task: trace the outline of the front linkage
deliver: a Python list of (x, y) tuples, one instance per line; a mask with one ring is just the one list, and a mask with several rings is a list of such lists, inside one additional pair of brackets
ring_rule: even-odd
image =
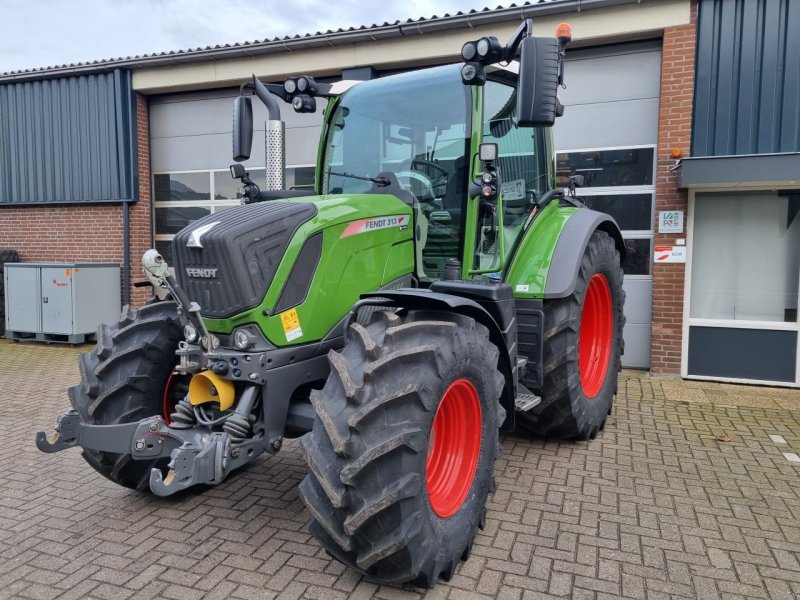
[(183, 430), (168, 426), (162, 417), (154, 416), (134, 423), (115, 425), (91, 425), (83, 423), (75, 410), (69, 410), (57, 417), (56, 433), (50, 440), (42, 430), (36, 433), (36, 445), (42, 452), (51, 453), (74, 447), (118, 454), (130, 454), (134, 460), (148, 460), (170, 457), (169, 472), (165, 478), (157, 468), (151, 470), (149, 484), (153, 493), (159, 496), (168, 496), (199, 483), (212, 484), (220, 483), (231, 471), (245, 464), (268, 449), (268, 443), (263, 439), (252, 439), (235, 445), (227, 433), (213, 432), (210, 428), (198, 426)]
[[(54, 435), (50, 439), (43, 430), (36, 431), (36, 445), (42, 452), (51, 453), (74, 447), (100, 452), (130, 456), (135, 461), (151, 461), (161, 458), (170, 458), (166, 477), (158, 467), (150, 470), (149, 487), (157, 496), (168, 496), (197, 484), (217, 484), (224, 480), (228, 474), (265, 452), (274, 453), (281, 448), (286, 406), (274, 407), (285, 412), (272, 428), (254, 418), (253, 413), (260, 400), (267, 378), (267, 353), (240, 352), (225, 348), (216, 348), (199, 315), (199, 305), (189, 301), (175, 280), (167, 274), (166, 263), (156, 251), (150, 250), (143, 258), (144, 270), (161, 300), (171, 295), (176, 301), (182, 325), (190, 325), (203, 333), (195, 345), (182, 340), (176, 353), (179, 363), (175, 368), (175, 374), (192, 375), (207, 370), (218, 384), (226, 386), (233, 393), (233, 383), (223, 378), (235, 364), (237, 380), (246, 382), (234, 409), (213, 420), (200, 418), (187, 396), (175, 405), (168, 421), (162, 416), (153, 416), (131, 423), (98, 425), (84, 422), (76, 410), (69, 410), (58, 416)], [(272, 410), (264, 410), (265, 417), (275, 417)], [(211, 386), (211, 395), (219, 393)], [(200, 344), (205, 339), (206, 351)]]

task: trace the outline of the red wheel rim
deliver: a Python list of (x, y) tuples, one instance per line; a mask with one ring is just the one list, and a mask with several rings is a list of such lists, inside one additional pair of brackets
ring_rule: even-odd
[(479, 459), (482, 427), (480, 402), (474, 385), (465, 379), (459, 379), (450, 385), (444, 394), (436, 413), (429, 440), (426, 469), (427, 492), (431, 506), (435, 514), (442, 518), (450, 517), (460, 509), (468, 494), (472, 484)]
[(586, 293), (581, 317), (579, 341), (579, 363), (581, 382), (584, 394), (588, 398), (594, 398), (599, 392), (605, 380), (611, 355), (613, 322), (612, 305), (610, 289), (606, 277), (597, 272), (590, 280)]

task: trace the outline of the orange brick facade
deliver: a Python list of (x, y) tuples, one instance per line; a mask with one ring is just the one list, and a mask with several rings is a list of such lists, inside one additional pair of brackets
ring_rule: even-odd
[[(695, 59), (697, 6), (693, 1), (691, 24), (666, 28), (663, 37), (657, 156), (656, 204), (654, 245), (675, 245), (678, 239), (686, 239), (686, 232), (679, 234), (658, 234), (657, 212), (663, 210), (682, 210), (686, 216), (688, 209), (688, 196), (686, 191), (677, 189), (679, 175), (677, 171), (669, 171), (676, 161), (671, 156), (672, 149), (680, 149), (684, 157), (690, 155)], [(656, 373), (678, 373), (680, 369), (682, 342), (685, 270), (685, 264), (654, 264), (653, 277), (653, 306), (651, 370)]]
[[(112, 262), (123, 266), (123, 206), (119, 204), (82, 205), (0, 206), (0, 248), (16, 249), (24, 262), (46, 261), (53, 262)], [(130, 205), (131, 265), (131, 281), (141, 279), (140, 259), (143, 252), (152, 246), (152, 233), (150, 201), (149, 144), (146, 97), (137, 94), (137, 134), (139, 185), (139, 201)], [(150, 295), (149, 288), (131, 288), (131, 304), (142, 304)]]

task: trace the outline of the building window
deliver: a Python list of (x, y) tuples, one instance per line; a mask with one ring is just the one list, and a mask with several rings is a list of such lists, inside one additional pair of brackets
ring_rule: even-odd
[(577, 195), (591, 209), (606, 213), (613, 217), (622, 231), (627, 251), (623, 267), (626, 276), (652, 278), (652, 253), (655, 189), (654, 184), (655, 158), (655, 148), (651, 146), (624, 148), (609, 148), (563, 151), (557, 152), (557, 185), (564, 187), (569, 186), (569, 175), (584, 175), (585, 186), (577, 190)]
[(798, 275), (800, 271), (800, 193), (782, 193), (774, 191), (751, 193), (698, 193), (695, 200), (690, 308), (690, 318), (744, 321), (797, 322), (798, 300)]
[(298, 190), (306, 189), (307, 190), (314, 190), (316, 167), (313, 165), (300, 166), (290, 167), (286, 169), (285, 178), (285, 185), (287, 189)]
[[(156, 249), (164, 256), (168, 263), (172, 263), (172, 239), (176, 233), (198, 219), (241, 204), (238, 193), (240, 181), (232, 178), (228, 169), (223, 170), (159, 173), (153, 174), (154, 208), (154, 237)], [(315, 166), (299, 165), (286, 168), (286, 189), (314, 188)], [(265, 177), (265, 171), (262, 167), (248, 170), (251, 179), (257, 184), (261, 185)]]
[(586, 177), (586, 187), (653, 186), (654, 168), (654, 147), (638, 147), (632, 148), (598, 149), (583, 151), (557, 152), (557, 169), (559, 173), (579, 174)]

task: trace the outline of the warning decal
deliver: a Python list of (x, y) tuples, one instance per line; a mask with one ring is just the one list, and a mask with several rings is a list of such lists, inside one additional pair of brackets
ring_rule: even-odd
[(280, 317), (287, 341), (292, 341), (302, 336), (303, 334), (296, 309), (293, 308), (280, 314)]
[(347, 237), (367, 232), (394, 227), (398, 227), (402, 228), (408, 226), (408, 217), (404, 215), (397, 215), (393, 216), (378, 217), (358, 220), (350, 223), (342, 233), (341, 238)]

